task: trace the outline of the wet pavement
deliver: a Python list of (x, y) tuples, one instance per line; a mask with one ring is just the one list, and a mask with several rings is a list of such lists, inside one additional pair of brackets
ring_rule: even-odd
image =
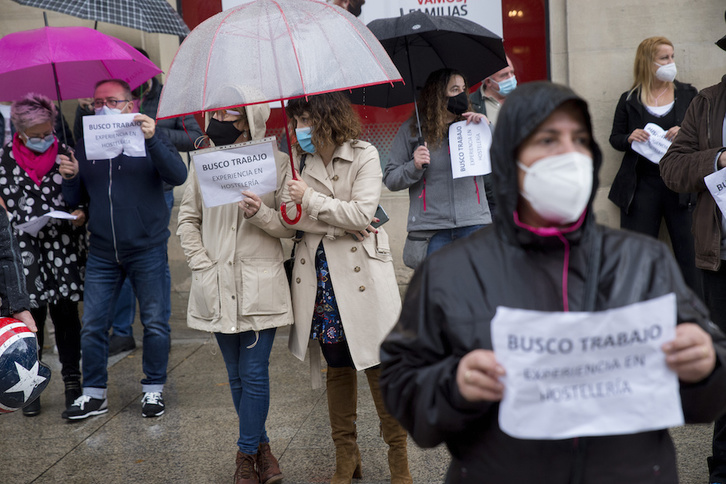
[[(50, 385), (42, 395), (42, 414), (29, 419), (18, 412), (0, 417), (0, 484), (53, 483), (200, 483), (232, 483), (239, 423), (232, 405), (224, 364), (215, 342), (206, 334), (186, 328), (184, 319), (187, 298), (184, 292), (173, 292), (172, 342), (165, 394), (166, 412), (162, 417), (146, 419), (141, 417), (141, 327), (138, 321), (133, 325), (138, 348), (109, 359), (109, 410), (107, 414), (72, 423), (61, 419), (64, 397), (58, 360), (51, 347), (46, 349), (46, 361), (54, 371)], [(325, 483), (334, 472), (334, 448), (330, 435), (325, 390), (311, 388), (309, 363), (296, 360), (287, 350), (288, 329), (280, 329), (277, 334), (271, 357), (271, 403), (267, 429), (273, 452), (278, 458), (287, 484)], [(364, 374), (359, 372), (359, 394), (358, 437), (363, 463), (363, 479), (353, 481), (357, 484), (389, 483), (385, 444), (379, 435), (377, 417)], [(707, 483), (706, 458), (710, 451), (710, 425), (698, 425), (673, 430), (677, 445), (682, 484)], [(441, 483), (447, 466), (448, 454), (444, 448), (421, 450), (409, 438), (409, 453), (411, 472), (415, 483)]]

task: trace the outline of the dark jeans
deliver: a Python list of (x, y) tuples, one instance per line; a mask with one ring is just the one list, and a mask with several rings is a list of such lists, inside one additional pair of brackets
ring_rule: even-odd
[(688, 207), (680, 205), (678, 193), (672, 191), (666, 187), (660, 176), (648, 175), (641, 175), (638, 180), (636, 191), (628, 213), (621, 209), (621, 228), (658, 238), (662, 219), (665, 219), (666, 226), (671, 240), (674, 254), (686, 283), (697, 295), (701, 295), (700, 279), (696, 274), (694, 241), (691, 231), (692, 210)]
[[(116, 305), (116, 309), (113, 322), (113, 335), (121, 337), (133, 337), (133, 331), (132, 326), (135, 318), (136, 310), (136, 298), (130, 281), (127, 279), (124, 283)], [(163, 192), (170, 216), (174, 203), (173, 190)], [(171, 279), (168, 261), (165, 269), (166, 281), (170, 292)], [(166, 318), (169, 319), (171, 314), (171, 301), (170, 298), (166, 308), (167, 315)]]
[(444, 229), (437, 231), (437, 233), (431, 237), (427, 251), (427, 256), (458, 239), (466, 237), (484, 226), (485, 225), (471, 225), (473, 226), (468, 226), (449, 229)]
[[(702, 277), (704, 300), (709, 310), (711, 319), (722, 331), (726, 332), (726, 261), (722, 261), (721, 268), (717, 272), (705, 270), (700, 270)], [(712, 457), (707, 458), (710, 474), (710, 482), (726, 483), (726, 414), (715, 421), (712, 448)]]
[(39, 359), (42, 359), (42, 352), (44, 341), (44, 329), (46, 317), (49, 309), (51, 318), (55, 328), (55, 336), (61, 368), (61, 372), (64, 381), (80, 381), (81, 377), (80, 361), (81, 355), (81, 324), (78, 312), (78, 303), (67, 299), (62, 299), (57, 302), (30, 310), (38, 328)]
[(257, 332), (251, 331), (232, 334), (214, 333), (223, 356), (228, 375), (233, 402), (239, 418), (239, 432), (238, 447), (241, 452), (256, 455), (260, 443), (269, 442), (265, 427), (269, 409), (270, 395), (269, 372), (269, 359), (276, 331), (276, 327)]

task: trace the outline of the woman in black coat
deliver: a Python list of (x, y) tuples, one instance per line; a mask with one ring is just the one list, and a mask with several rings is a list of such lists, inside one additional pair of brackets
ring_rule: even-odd
[[(674, 445), (662, 420), (649, 421), (650, 428), (615, 433), (602, 427), (595, 434), (573, 426), (574, 437), (531, 438), (511, 436), (500, 427), (500, 402), (513, 392), (516, 368), (504, 367), (507, 348), (493, 346), (492, 321), (500, 308), (541, 311), (564, 320), (573, 312), (610, 310), (669, 295), (674, 300), (675, 335), (654, 348), (653, 354), (678, 377), (679, 405), (687, 422), (711, 422), (726, 410), (726, 347), (721, 333), (710, 324), (705, 307), (686, 286), (666, 245), (650, 237), (596, 225), (592, 209), (602, 157), (594, 138), (586, 103), (568, 88), (545, 82), (524, 83), (510, 94), (500, 114), (491, 149), (498, 222), (435, 252), (419, 266), (408, 288), (398, 324), (381, 345), (381, 387), (387, 407), (422, 448), (445, 443), (453, 458), (445, 482), (501, 484), (541, 482), (552, 484), (676, 484), (678, 480)], [(552, 407), (536, 398), (530, 408), (544, 421)], [(641, 399), (628, 408), (627, 415), (650, 414)], [(501, 326), (515, 334), (520, 325), (512, 319), (500, 319)], [(583, 377), (588, 384), (602, 382), (611, 376), (590, 373)], [(604, 416), (624, 422), (625, 416), (611, 412)], [(549, 326), (550, 334), (560, 334), (554, 325)], [(553, 385), (539, 380), (542, 390)], [(641, 378), (653, 378), (653, 373), (646, 371)]]
[(686, 111), (698, 91), (692, 86), (675, 80), (676, 71), (673, 44), (665, 37), (653, 37), (643, 40), (636, 51), (633, 87), (622, 95), (616, 108), (611, 135), (609, 141), (616, 150), (625, 152), (621, 165), (609, 192), (609, 199), (619, 207), (621, 212), (621, 228), (631, 230), (658, 238), (661, 220), (665, 220), (675, 256), (686, 282), (696, 293), (700, 293), (700, 284), (696, 276), (694, 244), (691, 232), (691, 213), (696, 200), (693, 194), (679, 194), (668, 189), (660, 177), (659, 165), (638, 154), (631, 146), (634, 141), (643, 142), (649, 140), (649, 133), (642, 129), (649, 123), (656, 124), (666, 131), (666, 138), (671, 141), (677, 136)]

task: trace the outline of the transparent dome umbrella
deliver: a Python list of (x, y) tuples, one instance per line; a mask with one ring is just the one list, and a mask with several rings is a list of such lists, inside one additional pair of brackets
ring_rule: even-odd
[[(219, 13), (197, 26), (181, 45), (169, 69), (159, 104), (157, 119), (267, 102), (278, 101), (384, 83), (401, 82), (401, 76), (386, 52), (372, 33), (355, 17), (343, 9), (327, 3), (313, 0), (257, 0)], [(281, 210), (286, 221), (296, 223), (302, 213), (298, 205), (296, 220), (288, 219), (285, 205)], [(255, 96), (245, 96), (244, 92), (258, 92)], [(237, 89), (239, 85), (253, 89)]]

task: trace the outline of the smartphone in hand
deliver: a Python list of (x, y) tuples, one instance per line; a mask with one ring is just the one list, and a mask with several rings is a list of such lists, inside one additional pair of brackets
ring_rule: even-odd
[(374, 216), (375, 218), (379, 219), (379, 222), (372, 221), (370, 225), (376, 228), (380, 227), (382, 225), (388, 221), (389, 221), (389, 218), (387, 214), (381, 205), (378, 205), (376, 212)]

